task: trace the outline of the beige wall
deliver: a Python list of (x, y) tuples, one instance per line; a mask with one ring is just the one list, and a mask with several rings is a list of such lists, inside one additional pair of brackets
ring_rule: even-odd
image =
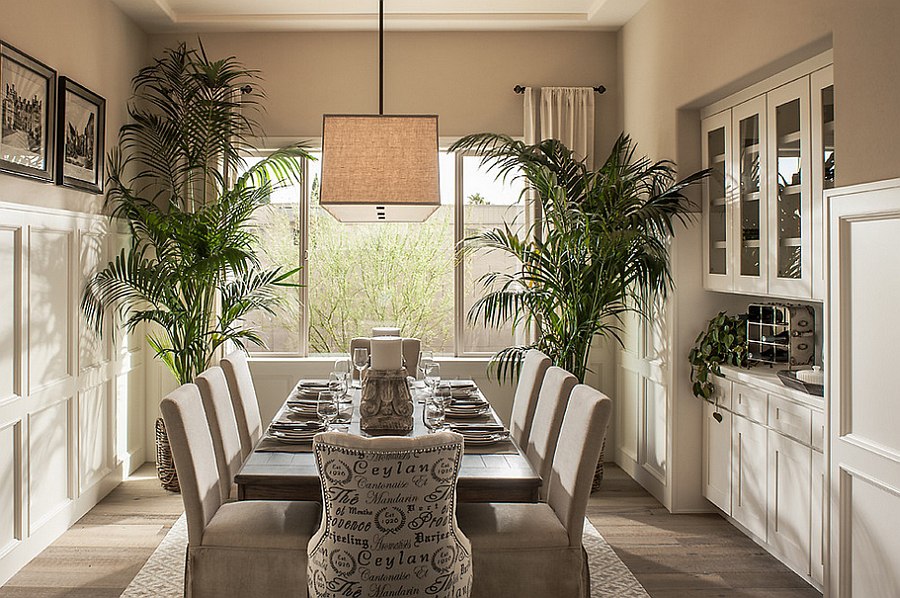
[[(130, 80), (145, 62), (148, 37), (108, 0), (61, 1), (57, 0), (0, 0), (0, 39), (55, 69), (59, 75), (69, 77), (107, 99), (107, 149), (114, 141), (119, 128), (126, 120), (125, 103), (130, 94)], [(39, 183), (7, 175), (0, 175), (0, 201), (5, 201), (95, 213), (103, 203), (99, 196), (66, 189), (51, 184)]]
[[(597, 98), (597, 149), (604, 157), (619, 131), (616, 90), (617, 66), (616, 34), (557, 32), (523, 33), (465, 32), (387, 32), (385, 36), (385, 113), (437, 113), (440, 117), (440, 135), (450, 137), (484, 131), (521, 135), (523, 131), (522, 98), (511, 91), (515, 85), (605, 85), (611, 90)], [(260, 119), (268, 136), (321, 136), (322, 113), (378, 113), (377, 37), (374, 32), (203, 34), (202, 42), (212, 56), (233, 54), (247, 65), (261, 70), (268, 98), (265, 102), (267, 113)], [(196, 35), (152, 36), (151, 48), (154, 55), (182, 40), (195, 43)]]

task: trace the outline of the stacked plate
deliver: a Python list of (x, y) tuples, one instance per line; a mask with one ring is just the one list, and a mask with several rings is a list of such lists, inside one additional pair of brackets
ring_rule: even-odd
[(292, 392), (288, 399), (286, 404), (289, 411), (296, 414), (307, 417), (317, 417), (317, 404), (319, 392), (328, 390), (328, 385), (327, 381), (321, 380), (301, 380)]
[(445, 410), (445, 415), (450, 418), (473, 418), (485, 415), (490, 412), (490, 405), (484, 398), (479, 395), (467, 398), (453, 398)]
[(268, 436), (280, 442), (287, 444), (301, 444), (311, 442), (315, 435), (326, 430), (326, 426), (321, 421), (296, 421), (288, 419), (280, 419), (269, 425)]
[(475, 446), (490, 445), (508, 439), (509, 435), (509, 431), (501, 424), (497, 423), (450, 423), (450, 429), (454, 432), (458, 433), (463, 436), (466, 445)]

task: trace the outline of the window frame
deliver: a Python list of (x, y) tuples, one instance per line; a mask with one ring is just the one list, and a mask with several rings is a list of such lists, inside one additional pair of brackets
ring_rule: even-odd
[[(493, 351), (465, 351), (466, 323), (464, 288), (465, 275), (464, 261), (461, 257), (462, 244), (465, 237), (465, 208), (463, 162), (465, 157), (479, 157), (478, 153), (458, 151), (454, 153), (453, 229), (454, 249), (453, 296), (453, 351), (452, 358), (469, 358), (482, 359), (494, 355)], [(303, 179), (299, 196), (299, 212), (300, 242), (298, 247), (300, 268), (299, 277), (299, 298), (301, 307), (299, 348), (297, 352), (250, 350), (250, 357), (256, 359), (327, 359), (330, 354), (320, 353), (310, 355), (309, 350), (309, 247), (308, 243), (310, 196), (309, 176), (311, 171), (310, 160), (304, 159), (301, 164)], [(322, 153), (322, 137), (293, 138), (287, 137), (270, 137), (250, 140), (257, 149), (249, 153), (246, 157), (260, 157), (268, 155), (278, 148), (302, 142), (307, 151)], [(457, 139), (441, 137), (439, 141), (439, 152), (444, 152)], [(525, 212), (526, 224), (530, 219), (530, 203), (527, 199), (522, 202)], [(523, 334), (526, 341), (531, 337), (527, 329)]]

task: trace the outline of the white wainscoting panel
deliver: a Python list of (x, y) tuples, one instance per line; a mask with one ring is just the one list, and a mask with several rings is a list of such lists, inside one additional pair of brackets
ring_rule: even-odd
[(13, 421), (0, 425), (0, 557), (13, 548), (20, 538), (21, 505), (19, 494), (21, 483), (20, 458), (21, 454), (21, 421)]
[(21, 287), (19, 274), (21, 261), (21, 227), (0, 225), (0, 337), (4, 342), (0, 343), (0, 403), (22, 394), (21, 385), (21, 334), (20, 299), (19, 294)]
[(110, 221), (102, 216), (0, 203), (0, 586), (84, 514), (145, 459), (144, 440), (145, 404), (143, 334), (114, 343), (110, 325), (104, 339), (87, 329), (79, 305), (87, 275), (106, 262), (110, 253), (128, 243), (125, 229), (109, 234)]
[(72, 330), (71, 319), (74, 309), (74, 288), (70, 281), (72, 270), (72, 231), (32, 228), (29, 235), (28, 322), (28, 334), (29, 392), (33, 393), (66, 379), (72, 372), (71, 337)]
[(29, 506), (29, 532), (33, 533), (71, 499), (70, 465), (72, 456), (71, 444), (71, 397), (59, 401), (39, 411), (29, 414), (28, 419)]
[(666, 484), (667, 458), (667, 395), (665, 386), (646, 378), (644, 384), (643, 434), (642, 461), (644, 467), (662, 483)]

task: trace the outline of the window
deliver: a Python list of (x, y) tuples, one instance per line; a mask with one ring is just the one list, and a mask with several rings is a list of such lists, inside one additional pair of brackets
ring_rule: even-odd
[(252, 349), (256, 353), (288, 355), (332, 354), (346, 352), (352, 337), (369, 335), (374, 326), (398, 326), (405, 336), (421, 338), (424, 347), (445, 355), (469, 355), (491, 353), (516, 341), (511, 328), (497, 331), (468, 323), (465, 314), (482, 291), (477, 279), (490, 270), (517, 267), (496, 253), (476, 254), (458, 261), (454, 247), (467, 236), (486, 228), (507, 224), (520, 230), (524, 223), (524, 205), (519, 200), (522, 183), (498, 181), (480, 165), (480, 157), (440, 153), (441, 207), (424, 223), (379, 223), (347, 224), (339, 222), (318, 205), (320, 161), (306, 161), (303, 187), (290, 187), (274, 192), (270, 204), (256, 214), (260, 243), (258, 250), (263, 266), (303, 267), (295, 280), (301, 287), (281, 289), (282, 301), (274, 314), (256, 313), (249, 320), (267, 344), (267, 349)]

